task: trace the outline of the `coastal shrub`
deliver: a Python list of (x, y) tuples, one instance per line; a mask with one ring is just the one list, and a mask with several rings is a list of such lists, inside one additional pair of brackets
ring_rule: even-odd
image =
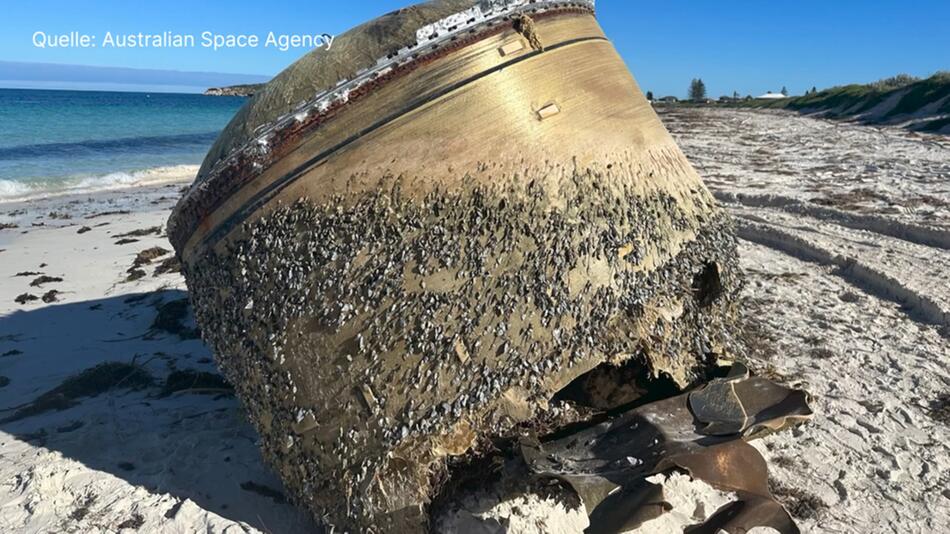
[[(902, 74), (867, 84), (853, 84), (834, 87), (817, 92), (810, 92), (803, 96), (778, 100), (755, 100), (745, 103), (745, 106), (757, 108), (788, 109), (796, 111), (824, 111), (826, 117), (837, 118), (865, 113), (899, 92), (901, 96), (894, 108), (888, 111), (884, 118), (914, 113), (928, 105), (946, 99), (938, 109), (934, 110), (936, 114), (950, 113), (950, 72), (941, 71), (924, 80), (906, 74)], [(919, 128), (926, 131), (938, 131), (947, 125), (942, 119), (938, 119)]]
[(925, 80), (919, 82), (912, 85), (907, 88), (907, 92), (895, 107), (888, 115), (891, 116), (913, 113), (930, 104), (946, 97), (950, 97), (950, 77), (945, 73), (938, 73)]
[(877, 90), (888, 91), (904, 87), (914, 83), (920, 81), (920, 78), (907, 74), (902, 73), (891, 77), (885, 78), (869, 84), (870, 87)]

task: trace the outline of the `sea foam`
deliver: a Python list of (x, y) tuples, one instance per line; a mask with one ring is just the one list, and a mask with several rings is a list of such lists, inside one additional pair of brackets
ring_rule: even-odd
[(153, 168), (131, 172), (114, 172), (102, 175), (69, 177), (52, 180), (36, 179), (20, 181), (0, 179), (0, 202), (20, 201), (72, 194), (82, 194), (136, 187), (179, 182), (191, 182), (198, 171), (198, 165), (176, 165)]

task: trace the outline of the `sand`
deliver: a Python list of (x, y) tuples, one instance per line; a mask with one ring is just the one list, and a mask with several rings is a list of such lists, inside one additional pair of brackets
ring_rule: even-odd
[(740, 252), (748, 278), (745, 313), (760, 326), (753, 334), (762, 342), (753, 361), (754, 366), (812, 394), (813, 421), (790, 432), (777, 434), (755, 443), (769, 461), (778, 497), (788, 506), (806, 532), (950, 532), (950, 434), (946, 405), (950, 398), (950, 331), (947, 312), (950, 308), (950, 239), (950, 142), (944, 137), (812, 119), (784, 113), (679, 108), (661, 110), (661, 116), (701, 175), (736, 218), (741, 237)]
[[(187, 297), (182, 277), (175, 272), (154, 276), (155, 270), (173, 255), (167, 253), (139, 266), (145, 276), (127, 283), (138, 253), (157, 247), (172, 250), (161, 230), (183, 184), (178, 184), (0, 205), (0, 221), (19, 227), (0, 231), (0, 339), (0, 375), (10, 380), (0, 391), (0, 419), (12, 415), (10, 408), (27, 403), (62, 383), (65, 378), (104, 362), (135, 362), (155, 378), (155, 385), (138, 390), (117, 387), (96, 396), (77, 399), (78, 405), (62, 411), (51, 411), (0, 426), (0, 532), (199, 532), (299, 532), (314, 528), (308, 518), (285, 501), (279, 479), (262, 463), (255, 434), (230, 391), (209, 388), (163, 396), (162, 385), (175, 369), (216, 373), (209, 350), (187, 330), (195, 325), (185, 316), (183, 336), (152, 328), (160, 307)], [(55, 289), (57, 302), (32, 301), (20, 306), (13, 299), (26, 293), (40, 297)], [(30, 286), (43, 274), (63, 281)]]
[[(737, 220), (743, 266), (748, 274), (745, 311), (756, 346), (752, 367), (813, 394), (814, 421), (755, 443), (771, 463), (774, 490), (808, 532), (950, 532), (950, 408), (950, 344), (948, 338), (950, 244), (950, 142), (943, 138), (768, 112), (704, 109), (659, 110), (687, 155)], [(308, 532), (317, 526), (285, 500), (281, 483), (262, 461), (255, 434), (227, 387), (203, 379), (182, 387), (173, 372), (187, 370), (217, 374), (208, 349), (194, 335), (192, 318), (174, 315), (187, 291), (179, 273), (154, 274), (172, 256), (153, 249), (171, 250), (162, 228), (182, 183), (0, 205), (0, 420), (72, 376), (104, 362), (131, 363), (147, 372), (154, 383), (120, 381), (92, 396), (76, 397), (72, 405), (0, 424), (0, 530), (7, 532)], [(666, 532), (700, 520), (728, 497), (678, 474), (663, 480), (677, 512), (643, 526), (638, 532)], [(562, 509), (564, 532), (577, 532), (587, 519)], [(517, 509), (527, 516), (544, 512), (544, 504), (527, 500)], [(514, 508), (501, 506), (496, 513), (511, 518)], [(31, 283), (44, 276), (63, 281)], [(38, 300), (14, 301), (27, 293)]]

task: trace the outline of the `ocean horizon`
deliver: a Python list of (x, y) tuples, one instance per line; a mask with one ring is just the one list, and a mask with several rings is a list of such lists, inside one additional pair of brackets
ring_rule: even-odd
[(240, 97), (207, 96), (191, 93), (96, 91), (52, 89), (22, 89), (0, 88), (0, 202), (23, 200), (57, 194), (91, 192), (179, 178), (194, 171), (219, 133), (246, 100)]

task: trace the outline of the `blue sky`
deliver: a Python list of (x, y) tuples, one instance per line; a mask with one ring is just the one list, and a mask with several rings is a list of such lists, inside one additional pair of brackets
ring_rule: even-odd
[[(950, 0), (908, 0), (682, 1), (598, 0), (599, 20), (644, 89), (660, 94), (684, 95), (691, 77), (703, 77), (712, 96), (734, 92), (759, 94), (786, 86), (793, 93), (852, 82), (866, 82), (903, 72), (923, 76), (950, 67)], [(403, 6), (412, 0), (285, 0), (269, 1), (231, 0), (227, 2), (168, 0), (133, 1), (123, 0), (36, 0), (5, 2), (0, 19), (0, 61), (34, 62), (273, 75), (303, 53), (301, 49), (281, 52), (271, 48), (211, 50), (207, 49), (36, 49), (31, 42), (34, 31), (58, 34), (74, 31), (90, 34), (149, 32), (200, 33), (204, 31), (266, 35), (270, 30), (279, 33), (339, 33), (365, 20)]]

